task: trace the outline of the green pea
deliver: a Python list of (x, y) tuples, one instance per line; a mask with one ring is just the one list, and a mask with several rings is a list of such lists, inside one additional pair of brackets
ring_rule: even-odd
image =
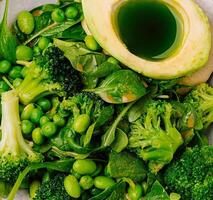
[(21, 74), (22, 68), (21, 66), (16, 66), (14, 67), (13, 67), (9, 73), (9, 77), (13, 79), (20, 78), (22, 78), (22, 72)]
[(90, 124), (90, 117), (86, 114), (82, 114), (80, 115), (74, 120), (73, 127), (74, 130), (79, 133), (82, 133), (86, 131)]
[(25, 78), (29, 70), (29, 67), (23, 67), (21, 73), (22, 77)]
[(84, 190), (88, 190), (88, 189), (92, 188), (92, 187), (94, 183), (93, 178), (92, 177), (87, 175), (88, 176), (82, 176), (80, 180), (80, 185)]
[(113, 57), (109, 57), (107, 60), (109, 63), (116, 64), (118, 65), (119, 63), (119, 61)]
[(76, 160), (73, 165), (73, 170), (78, 173), (82, 175), (88, 175), (93, 174), (96, 170), (96, 163), (93, 161), (88, 159), (85, 159), (81, 160)]
[(41, 128), (37, 128), (33, 130), (32, 135), (33, 142), (38, 145), (39, 145), (43, 144), (45, 139), (43, 135), (42, 136), (42, 132)]
[(49, 39), (45, 37), (41, 37), (39, 40), (38, 45), (38, 47), (42, 50), (46, 49), (50, 43), (50, 40)]
[(72, 6), (71, 6), (67, 8), (65, 12), (66, 17), (69, 19), (74, 19), (78, 16), (79, 12), (77, 8)]
[(49, 118), (48, 116), (42, 116), (40, 119), (39, 124), (40, 122), (40, 126), (42, 126), (51, 120)]
[(23, 120), (21, 123), (22, 133), (26, 135), (30, 134), (32, 131), (34, 127), (34, 125), (31, 121), (27, 120)]
[(31, 34), (34, 29), (35, 25), (34, 17), (33, 16), (30, 12), (26, 11), (23, 11), (19, 13), (17, 20), (18, 26), (21, 31), (22, 32), (26, 34)]
[(128, 190), (128, 198), (129, 196), (131, 200), (139, 200), (142, 196), (143, 193), (142, 186), (138, 184), (137, 185), (136, 183), (135, 188), (129, 187)]
[(57, 126), (62, 127), (64, 126), (66, 122), (65, 119), (58, 114), (55, 114), (53, 117), (53, 121)]
[(89, 49), (93, 51), (97, 51), (101, 49), (100, 45), (97, 43), (93, 36), (89, 35), (88, 34), (85, 38), (85, 40), (84, 40), (87, 47)]
[(42, 131), (42, 134), (47, 137), (51, 137), (56, 134), (57, 129), (56, 125), (52, 122), (48, 122), (41, 127)]
[(38, 108), (34, 108), (32, 111), (30, 116), (30, 120), (34, 123), (39, 123), (40, 119), (41, 118), (43, 114), (42, 110)]
[(30, 194), (30, 198), (33, 199), (34, 199), (39, 188), (41, 184), (40, 181), (36, 180), (32, 182), (30, 186), (30, 190), (29, 188), (30, 192), (29, 191)]
[(95, 187), (99, 189), (105, 190), (105, 189), (110, 187), (114, 185), (115, 183), (115, 182), (112, 178), (104, 176), (97, 176), (96, 178), (95, 176), (94, 183)]
[(65, 19), (65, 15), (63, 10), (59, 8), (55, 8), (57, 9), (54, 9), (51, 15), (53, 21), (60, 23), (64, 21)]
[(20, 86), (21, 82), (22, 84), (23, 79), (19, 78), (15, 78), (17, 79), (13, 80), (13, 84), (14, 88), (18, 88), (16, 87)]
[(22, 45), (21, 45), (17, 47), (16, 50), (16, 56), (17, 60), (30, 61), (33, 59), (33, 51), (30, 47)]
[(29, 120), (32, 112), (35, 107), (34, 108), (34, 104), (30, 103), (32, 104), (28, 104), (28, 105), (24, 107), (23, 112), (21, 114), (21, 119), (24, 120)]
[(68, 175), (64, 180), (64, 186), (66, 191), (71, 197), (75, 198), (79, 198), (81, 195), (81, 191), (80, 186), (78, 182), (78, 181), (75, 176), (71, 175)]
[(37, 103), (38, 103), (38, 105), (43, 109), (41, 110), (46, 111), (50, 110), (51, 106), (51, 104), (50, 100), (49, 100), (45, 98), (40, 98), (42, 99), (39, 99)]
[(0, 83), (0, 90), (3, 92), (8, 91), (10, 87), (8, 85), (5, 81), (1, 80)]
[(0, 73), (3, 73), (4, 74), (9, 72), (11, 68), (11, 63), (9, 61), (5, 60), (4, 60), (0, 62)]

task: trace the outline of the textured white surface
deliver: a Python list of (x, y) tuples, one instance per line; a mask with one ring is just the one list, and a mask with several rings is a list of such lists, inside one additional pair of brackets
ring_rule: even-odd
[[(14, 20), (19, 12), (23, 10), (28, 10), (37, 6), (41, 5), (45, 3), (54, 3), (57, 1), (55, 0), (10, 0), (9, 19), (10, 22)], [(205, 11), (207, 13), (213, 28), (213, 0), (196, 0)], [(29, 199), (26, 191), (22, 191), (17, 195), (16, 200), (27, 200)], [(0, 20), (2, 16), (3, 15), (3, 11), (5, 0), (0, 0)], [(210, 139), (213, 145), (213, 126), (210, 131), (209, 129), (209, 132), (211, 132), (210, 137)], [(212, 76), (211, 83), (213, 86), (213, 78)], [(212, 54), (211, 56), (213, 56)]]

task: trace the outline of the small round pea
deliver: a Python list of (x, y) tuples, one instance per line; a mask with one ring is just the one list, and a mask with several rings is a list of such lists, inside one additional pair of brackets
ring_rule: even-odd
[(60, 23), (64, 21), (65, 19), (65, 15), (63, 10), (59, 8), (55, 8), (57, 9), (54, 9), (51, 15), (53, 21)]
[(71, 6), (67, 8), (65, 12), (66, 17), (69, 19), (74, 19), (78, 16), (79, 12), (77, 8), (73, 6)]
[(41, 128), (37, 127), (39, 128), (34, 129), (32, 133), (32, 138), (34, 143), (38, 145), (39, 145), (43, 144), (45, 139), (43, 135), (42, 134)]
[(9, 72), (11, 68), (11, 63), (9, 61), (5, 60), (1, 61), (0, 62), (0, 73), (3, 73), (4, 74)]
[(25, 78), (28, 72), (29, 68), (27, 67), (23, 67), (21, 73), (22, 77)]
[(90, 123), (90, 117), (86, 114), (82, 114), (80, 115), (74, 120), (73, 127), (74, 130), (79, 133), (82, 133), (87, 130), (88, 127)]
[(22, 73), (21, 75), (22, 67), (20, 66), (16, 66), (12, 68), (9, 73), (9, 77), (13, 79), (20, 78), (22, 78)]
[(71, 197), (75, 198), (79, 198), (81, 195), (81, 191), (80, 186), (78, 182), (78, 181), (75, 176), (71, 175), (68, 175), (64, 180), (64, 186), (66, 191)]
[(142, 196), (143, 193), (142, 186), (138, 184), (137, 185), (136, 183), (135, 188), (129, 187), (128, 190), (128, 198), (129, 196), (131, 200), (139, 200)]
[(26, 34), (28, 34), (32, 33), (33, 29), (34, 31), (35, 23), (34, 18), (32, 14), (30, 12), (26, 11), (23, 11), (19, 13), (17, 20), (18, 26), (21, 31), (22, 32)]
[(27, 135), (31, 133), (34, 128), (34, 125), (31, 121), (27, 120), (23, 120), (21, 123), (22, 133)]
[(39, 99), (37, 103), (38, 103), (38, 105), (43, 109), (41, 110), (46, 111), (50, 110), (51, 106), (51, 104), (50, 100), (49, 100), (45, 98), (40, 98), (42, 99)]
[(39, 124), (40, 122), (40, 126), (42, 126), (51, 120), (49, 118), (48, 116), (42, 116), (40, 119)]
[(53, 121), (57, 126), (62, 127), (64, 126), (66, 122), (65, 119), (58, 114), (55, 114), (53, 117)]
[(113, 57), (109, 57), (107, 60), (109, 63), (116, 64), (118, 65), (119, 63), (119, 61)]
[(115, 183), (115, 182), (112, 178), (104, 176), (97, 176), (96, 178), (95, 176), (94, 183), (95, 187), (99, 189), (105, 190), (106, 188), (110, 188), (109, 187), (114, 185)]
[(42, 110), (38, 108), (34, 108), (31, 113), (30, 118), (31, 122), (35, 123), (39, 123), (40, 119), (41, 118), (43, 114)]
[(85, 40), (84, 40), (87, 47), (89, 49), (93, 51), (97, 51), (101, 49), (101, 47), (100, 46), (94, 38), (93, 36), (89, 35), (88, 34), (85, 38)]
[(32, 60), (33, 56), (33, 51), (30, 47), (22, 45), (21, 45), (17, 47), (16, 50), (16, 56), (17, 60), (30, 61)]
[(96, 170), (96, 163), (93, 161), (88, 159), (85, 159), (81, 160), (76, 160), (73, 165), (73, 170), (78, 173), (82, 175), (89, 175), (95, 172)]
[(40, 181), (36, 180), (34, 181), (30, 184), (30, 189), (29, 187), (30, 193), (29, 191), (30, 195), (30, 198), (33, 199), (34, 199), (39, 188), (41, 184)]
[(21, 82), (22, 84), (23, 79), (19, 78), (16, 78), (13, 82), (14, 89), (15, 87), (16, 89), (19, 85), (20, 87)]
[(48, 122), (41, 127), (42, 131), (42, 134), (47, 137), (51, 137), (56, 133), (57, 129), (56, 125), (52, 122)]
[(87, 175), (88, 176), (82, 176), (80, 180), (80, 185), (84, 190), (88, 190), (88, 189), (92, 188), (92, 187), (94, 183), (93, 178), (92, 177)]
[(41, 37), (39, 40), (38, 45), (38, 47), (42, 50), (46, 49), (48, 46), (50, 42), (50, 40), (49, 39), (45, 37)]
[(9, 90), (9, 86), (8, 85), (5, 81), (1, 80), (0, 83), (0, 89), (3, 93), (4, 92)]
[(32, 104), (27, 104), (29, 105), (25, 106), (21, 114), (21, 119), (24, 120), (29, 120), (32, 112), (35, 107), (34, 108), (34, 104), (30, 103)]

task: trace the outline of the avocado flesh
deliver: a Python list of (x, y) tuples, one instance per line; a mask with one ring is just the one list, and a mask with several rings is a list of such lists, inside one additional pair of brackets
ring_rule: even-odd
[(183, 25), (183, 37), (182, 42), (178, 43), (177, 52), (161, 60), (151, 60), (137, 56), (129, 51), (117, 32), (113, 19), (116, 9), (122, 4), (123, 0), (82, 0), (83, 9), (86, 22), (92, 34), (103, 48), (122, 63), (132, 69), (148, 77), (158, 79), (169, 79), (181, 77), (194, 72), (203, 67), (208, 60), (209, 55), (211, 48), (211, 36), (210, 25), (206, 16), (197, 4), (192, 0), (161, 0), (165, 3), (177, 10), (182, 19)]

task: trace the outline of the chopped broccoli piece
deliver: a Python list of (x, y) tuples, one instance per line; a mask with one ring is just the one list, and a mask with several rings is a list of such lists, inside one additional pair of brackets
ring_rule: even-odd
[(9, 183), (14, 183), (17, 178), (19, 174), (28, 164), (42, 161), (42, 155), (33, 151), (29, 144), (26, 143), (22, 135), (20, 124), (21, 124), (19, 114), (19, 100), (16, 91), (12, 90), (2, 94), (2, 121), (1, 125), (2, 131), (2, 139), (0, 142), (0, 174), (1, 180), (5, 181)]
[(198, 113), (203, 123), (203, 126), (205, 130), (213, 121), (213, 88), (207, 84), (205, 83), (204, 83), (195, 87), (186, 97), (185, 102), (187, 102), (193, 105)]
[(182, 145), (183, 141), (181, 134), (173, 125), (171, 121), (172, 109), (172, 105), (166, 102), (162, 101), (151, 101), (148, 107), (146, 112), (142, 115), (140, 119), (132, 123), (129, 141), (129, 148), (133, 149), (143, 160), (147, 161), (151, 172), (156, 173), (165, 165), (169, 163), (173, 158), (174, 154), (180, 145)]
[(187, 148), (185, 152), (181, 156), (170, 163), (165, 171), (164, 176), (165, 183), (168, 187), (171, 192), (175, 192), (179, 193), (184, 200), (213, 200), (213, 146), (207, 146), (199, 147), (197, 146), (192, 148)]
[(70, 96), (80, 90), (80, 77), (79, 73), (72, 67), (68, 59), (66, 59), (62, 52), (56, 47), (51, 46), (45, 50), (42, 56), (36, 58), (33, 62), (29, 64), (28, 69), (25, 76), (23, 81), (17, 89), (18, 95), (19, 93), (20, 100), (23, 104), (27, 104), (38, 99), (43, 96), (54, 93), (60, 96)]

